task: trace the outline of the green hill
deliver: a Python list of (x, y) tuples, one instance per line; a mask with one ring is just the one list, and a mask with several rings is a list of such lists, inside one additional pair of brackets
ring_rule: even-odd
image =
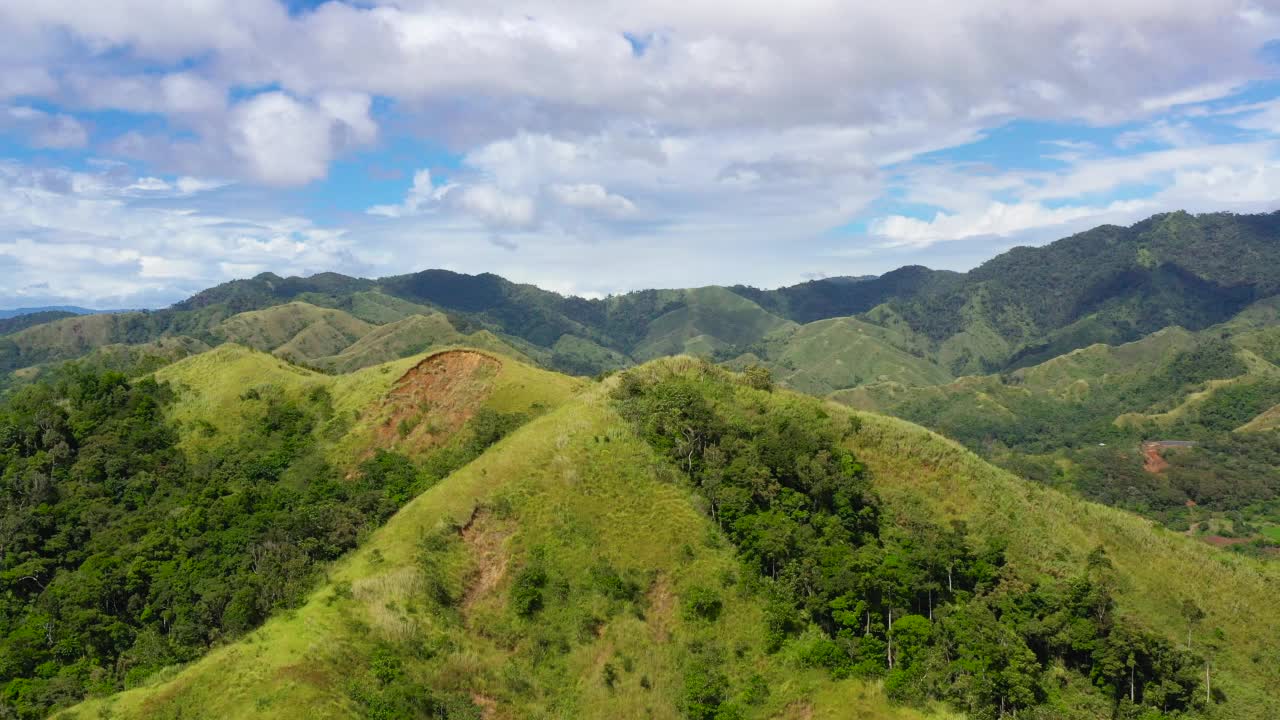
[(1238, 429), (1237, 432), (1259, 432), (1280, 429), (1280, 404), (1279, 404), (1260, 414)]
[[(364, 477), (413, 456), (427, 472), (451, 448), (471, 444), (484, 410), (542, 414), (436, 480), (324, 573), (299, 604), (191, 663), (143, 673), (138, 648), (129, 651), (130, 689), (58, 713), (60, 718), (343, 717), (809, 717), (925, 718), (994, 716), (1001, 704), (1031, 718), (1270, 718), (1280, 709), (1269, 690), (1280, 678), (1270, 655), (1280, 616), (1270, 599), (1275, 568), (1155, 527), (1150, 522), (1017, 479), (918, 426), (767, 388), (693, 359), (662, 360), (593, 386), (478, 353), (445, 352), (331, 378), (240, 347), (225, 346), (163, 370), (177, 397), (167, 415), (180, 422), (189, 453), (227, 453), (239, 434), (273, 422), (270, 402), (322, 403), (330, 419), (313, 430), (317, 449)], [(411, 408), (424, 408), (446, 437), (438, 443), (414, 443), (416, 431), (383, 433)], [(351, 451), (386, 443), (407, 452), (357, 459)], [(1203, 695), (1206, 660), (1214, 690)], [(207, 430), (218, 418), (243, 418)], [(284, 472), (286, 485), (307, 476)]]
[(213, 287), (166, 310), (29, 320), (0, 339), (0, 717), (365, 717), (390, 718), (680, 717), (707, 720), (822, 717), (1113, 720), (1259, 720), (1278, 716), (1280, 612), (1273, 603), (1280, 539), (1280, 215), (1170, 214), (1006, 253), (965, 274), (908, 267), (878, 277), (832, 278), (769, 291), (745, 287), (639, 291), (592, 301), (498, 278), (436, 270), (372, 280), (328, 273), (300, 279), (266, 274)]
[(467, 346), (489, 350), (522, 360), (529, 361), (528, 357), (487, 331), (480, 331), (467, 335), (458, 332), (443, 314), (432, 313), (424, 315), (414, 315), (374, 328), (336, 354), (312, 358), (308, 361), (310, 365), (332, 372), (343, 373), (420, 353), (431, 348), (454, 346)]
[[(1237, 550), (1270, 552), (1264, 528), (1280, 526), (1280, 515), (1273, 504), (1280, 491), (1274, 468), (1280, 460), (1280, 438), (1267, 433), (1237, 433), (1270, 428), (1270, 410), (1280, 399), (1280, 368), (1254, 350), (1266, 352), (1273, 329), (1256, 322), (1266, 307), (1248, 309), (1239, 319), (1195, 333), (1171, 327), (1124, 346), (1092, 345), (1037, 365), (991, 376), (968, 377), (933, 387), (909, 387), (899, 383), (882, 383), (836, 392), (830, 397), (849, 406), (892, 414), (926, 424), (1017, 473), (1053, 486), (1077, 490), (1087, 497), (1148, 515), (1175, 528), (1222, 526), (1241, 539), (1258, 539), (1263, 545), (1242, 545)], [(1166, 439), (1195, 442), (1195, 450), (1151, 455), (1139, 448), (1145, 441)]]
[[(270, 622), (241, 643), (224, 648), (169, 679), (69, 713), (89, 717), (107, 707), (114, 717), (355, 717), (390, 706), (392, 692), (402, 687), (438, 708), (435, 716), (485, 717), (679, 717), (689, 661), (698, 653), (719, 653), (714, 671), (735, 695), (772, 713), (839, 718), (852, 702), (872, 718), (918, 718), (911, 709), (891, 709), (875, 687), (851, 680), (833, 682), (820, 670), (788, 670), (767, 659), (758, 631), (766, 612), (760, 600), (725, 588), (723, 579), (739, 572), (729, 547), (715, 543), (711, 523), (697, 511), (689, 491), (665, 481), (655, 467), (661, 463), (610, 409), (598, 388), (571, 405), (534, 422), (409, 504), (354, 554), (329, 570), (329, 582), (293, 615)], [(717, 588), (715, 621), (687, 614), (688, 596)], [(539, 608), (527, 619), (518, 601), (530, 588), (539, 595)], [(388, 682), (366, 668), (390, 665)], [(408, 648), (418, 644), (438, 649), (414, 655)]]
[(0, 336), (9, 335), (33, 326), (47, 323), (66, 318), (79, 316), (79, 314), (68, 311), (56, 310), (45, 310), (36, 312), (22, 314), (10, 317), (0, 317)]
[(316, 306), (301, 302), (292, 302), (263, 310), (241, 313), (222, 322), (213, 332), (222, 339), (296, 360), (324, 357), (338, 353), (371, 331), (374, 326), (345, 312)]
[[(1038, 248), (1015, 248), (964, 274), (909, 266), (876, 277), (830, 278), (769, 291), (746, 287), (640, 291), (599, 299), (568, 297), (489, 274), (469, 275), (436, 269), (374, 280), (324, 273), (308, 278), (283, 278), (269, 273), (213, 287), (162, 311), (118, 315), (118, 321), (93, 321), (76, 332), (50, 331), (0, 338), (0, 369), (11, 370), (48, 361), (76, 357), (101, 343), (150, 341), (165, 335), (187, 335), (212, 344), (220, 341), (213, 329), (232, 316), (300, 303), (341, 311), (375, 326), (441, 311), (463, 335), (486, 329), (526, 355), (560, 369), (590, 376), (616, 368), (625, 359), (644, 360), (682, 351), (725, 360), (750, 351), (770, 333), (797, 323), (852, 317), (912, 338), (909, 350), (954, 376), (1025, 368), (1096, 343), (1123, 344), (1170, 325), (1197, 331), (1226, 321), (1259, 300), (1257, 323), (1265, 314), (1264, 303), (1280, 294), (1279, 215), (1159, 214), (1130, 227), (1102, 226)], [(349, 322), (340, 327), (317, 327), (302, 338), (308, 346), (285, 350), (297, 358), (338, 354), (338, 338), (353, 334)], [(260, 346), (275, 335), (256, 336), (257, 329), (239, 328), (230, 339)], [(567, 335), (577, 344), (572, 350), (555, 347)]]
[(790, 322), (769, 313), (754, 303), (724, 288), (708, 287), (680, 292), (679, 307), (655, 318), (648, 324), (645, 336), (631, 351), (632, 356), (640, 360), (685, 353), (706, 356), (714, 355), (753, 344), (773, 331), (793, 326)]
[(826, 395), (834, 391), (876, 382), (893, 381), (909, 385), (935, 385), (945, 383), (953, 379), (944, 369), (917, 354), (921, 352), (913, 338), (890, 329), (853, 318), (836, 318), (782, 329), (767, 335), (760, 345), (763, 357), (757, 358), (772, 370), (776, 378), (789, 388), (817, 395)]

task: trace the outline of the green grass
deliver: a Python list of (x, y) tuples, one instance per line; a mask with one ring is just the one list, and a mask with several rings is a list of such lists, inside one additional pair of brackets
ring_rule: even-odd
[(1262, 413), (1249, 422), (1238, 429), (1238, 432), (1253, 432), (1272, 431), (1280, 429), (1280, 405), (1277, 405)]
[[(352, 466), (365, 456), (375, 441), (377, 427), (386, 420), (387, 409), (381, 401), (400, 378), (414, 366), (441, 351), (428, 352), (333, 377), (289, 363), (270, 354), (228, 343), (208, 352), (185, 359), (155, 373), (158, 380), (170, 382), (178, 393), (171, 414), (183, 426), (182, 443), (188, 451), (208, 447), (235, 437), (243, 418), (241, 411), (242, 395), (251, 389), (271, 387), (297, 399), (320, 387), (329, 391), (335, 416), (321, 432), (325, 437), (324, 448), (331, 461), (342, 466)], [(501, 412), (521, 412), (534, 415), (557, 406), (584, 386), (584, 381), (536, 368), (499, 355), (501, 365), (495, 377), (488, 378), (473, 393), (481, 404)], [(430, 409), (424, 409), (424, 417), (430, 417)]]
[(822, 396), (841, 389), (877, 382), (891, 381), (920, 386), (943, 384), (953, 379), (946, 370), (921, 356), (912, 354), (913, 339), (896, 331), (852, 318), (837, 318), (808, 324), (795, 329), (783, 329), (765, 339), (767, 361), (779, 381), (793, 389)]
[[(675, 718), (691, 642), (718, 646), (733, 694), (741, 695), (749, 676), (759, 674), (771, 689), (767, 700), (749, 708), (749, 717), (908, 719), (946, 716), (890, 706), (876, 686), (852, 680), (833, 682), (824, 673), (793, 667), (786, 653), (765, 655), (762, 645), (762, 605), (757, 597), (740, 589), (733, 550), (698, 509), (695, 498), (613, 411), (599, 387), (526, 426), (406, 506), (359, 549), (330, 568), (327, 581), (298, 611), (276, 618), (244, 640), (219, 649), (184, 669), (165, 673), (143, 687), (77, 707), (58, 717), (173, 718), (343, 718), (360, 713), (346, 691), (347, 682), (364, 676), (375, 647), (434, 647), (436, 653), (403, 654), (407, 672), (437, 692), (458, 693), (496, 704), (496, 717)], [(474, 587), (487, 572), (490, 580), (458, 609), (431, 611), (414, 597), (422, 581), (419, 540), (443, 527), (448, 538), (477, 516), (479, 521), (440, 558), (446, 583)], [(539, 554), (550, 578), (544, 609), (529, 621), (516, 616), (509, 605), (513, 579)], [(590, 569), (603, 562), (641, 583), (642, 597), (636, 604), (620, 603), (590, 591)], [(716, 622), (690, 619), (680, 612), (680, 598), (692, 587), (713, 588), (725, 605)], [(617, 675), (612, 689), (604, 683), (605, 664)]]
[(422, 353), (428, 350), (449, 347), (471, 347), (493, 351), (528, 363), (528, 357), (487, 331), (483, 330), (467, 335), (456, 330), (444, 314), (435, 312), (425, 315), (414, 315), (374, 328), (338, 353), (323, 357), (315, 356), (308, 361), (309, 365), (331, 372), (344, 373)]
[(1012, 373), (1021, 385), (1032, 389), (1053, 391), (1059, 394), (1068, 394), (1078, 383), (1083, 382), (1092, 387), (1105, 383), (1107, 379), (1113, 376), (1152, 371), (1172, 354), (1192, 348), (1196, 342), (1196, 335), (1179, 327), (1169, 327), (1133, 342), (1119, 345), (1096, 344), (1075, 350), (1037, 365), (1017, 370)]
[(360, 291), (352, 294), (346, 310), (361, 319), (374, 324), (387, 324), (419, 314), (425, 315), (435, 312), (430, 308), (376, 291)]
[(241, 313), (225, 320), (215, 330), (215, 334), (224, 340), (271, 352), (292, 360), (307, 360), (336, 354), (374, 329), (373, 325), (343, 311), (319, 307), (303, 302), (292, 302), (261, 310)]

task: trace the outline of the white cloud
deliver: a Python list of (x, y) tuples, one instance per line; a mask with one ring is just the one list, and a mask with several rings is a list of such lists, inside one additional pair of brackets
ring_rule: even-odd
[(412, 185), (403, 203), (395, 205), (379, 205), (371, 207), (367, 210), (368, 214), (394, 218), (417, 215), (427, 211), (439, 201), (443, 193), (449, 190), (448, 185), (440, 188), (435, 187), (429, 170), (424, 169), (415, 173)]
[(302, 184), (325, 177), (334, 152), (343, 145), (366, 143), (376, 137), (376, 126), (369, 116), (369, 98), (350, 94), (325, 96), (316, 104), (298, 100), (283, 92), (269, 92), (257, 95), (237, 105), (232, 111), (229, 142), (232, 152), (244, 162), (255, 179), (270, 185), (291, 185)]
[(226, 107), (226, 90), (211, 80), (189, 71), (164, 74), (136, 74), (116, 75), (79, 71), (69, 74), (63, 81), (67, 90), (83, 106), (92, 109), (114, 109), (140, 113), (157, 113), (183, 115), (221, 112)]
[(532, 227), (537, 221), (536, 207), (531, 197), (506, 192), (492, 185), (481, 184), (463, 186), (449, 192), (444, 198), (453, 205), (476, 218), (487, 225), (500, 229), (522, 229)]
[(897, 215), (891, 216), (874, 221), (870, 229), (873, 234), (884, 238), (888, 247), (900, 245), (927, 247), (941, 241), (960, 240), (976, 236), (1008, 236), (1027, 231), (1061, 225), (1086, 218), (1093, 220), (1111, 216), (1128, 216), (1150, 206), (1145, 201), (1114, 202), (1103, 207), (1090, 206), (1049, 208), (1037, 202), (1011, 203), (993, 202), (977, 213), (939, 213), (929, 221)]
[(125, 176), (111, 168), (99, 173), (31, 170), (11, 162), (0, 162), (0, 264), (10, 280), (0, 286), (0, 302), (16, 302), (18, 298), (76, 299), (95, 306), (128, 307), (162, 305), (228, 278), (224, 267), (265, 267), (288, 273), (308, 273), (359, 265), (344, 231), (318, 228), (305, 219), (281, 217), (263, 220), (186, 205), (218, 183), (194, 178), (173, 179)]
[(603, 186), (593, 183), (582, 183), (580, 184), (552, 184), (549, 189), (552, 196), (563, 205), (568, 207), (598, 212), (615, 217), (627, 217), (636, 211), (636, 205), (624, 196), (608, 192)]
[[(34, 145), (73, 147), (98, 139), (94, 151), (145, 167), (139, 178), (126, 167), (92, 173), (23, 169), (29, 202), (0, 207), (0, 237), (39, 239), (78, 264), (95, 248), (112, 248), (113, 288), (169, 287), (183, 268), (202, 281), (264, 270), (438, 267), (493, 271), (582, 292), (714, 281), (788, 282), (810, 272), (862, 273), (971, 246), (961, 238), (1020, 237), (1179, 204), (1258, 207), (1276, 186), (1269, 140), (1210, 147), (1186, 109), (1270, 74), (1255, 50), (1280, 32), (1273, 4), (1235, 0), (1023, 1), (869, 3), (743, 0), (730, 12), (710, 1), (413, 0), (367, 3), (330, 2), (291, 15), (278, 0), (175, 3), (156, 0), (0, 0), (0, 96), (13, 105), (60, 109), (5, 127)], [(416, 144), (442, 147), (460, 159), (444, 173), (421, 170), (399, 200), (374, 205), (333, 236), (270, 207), (284, 196), (252, 185), (297, 186), (324, 178), (334, 161), (393, 138), (383, 149), (395, 155)], [(1105, 143), (1048, 148), (1068, 169), (1052, 172), (950, 166), (921, 154), (974, 141), (1011, 119), (1133, 123), (1142, 129), (1119, 139), (1120, 150), (1158, 146), (1162, 151), (1108, 158)], [(841, 234), (889, 190), (895, 199), (942, 209), (928, 220), (888, 212), (872, 225), (880, 239)], [(123, 133), (76, 120), (80, 111), (109, 109), (153, 115)], [(1263, 139), (1280, 133), (1280, 114), (1262, 106), (1237, 109), (1233, 121)], [(1157, 188), (1142, 199), (1113, 203), (1107, 194), (1134, 184)], [(988, 253), (974, 241), (966, 259), (939, 259), (959, 265)], [(107, 293), (106, 270), (87, 269), (98, 290)], [(648, 39), (638, 52), (622, 33)], [(493, 245), (520, 240), (518, 254)], [(862, 245), (889, 243), (871, 256)]]
[[(557, 0), (398, 2), (373, 6), (332, 2), (290, 16), (277, 0), (234, 0), (183, 5), (158, 0), (46, 1), (0, 0), (0, 38), (13, 55), (9, 63), (0, 49), (0, 66), (30, 69), (32, 57), (63, 79), (59, 89), (47, 87), (51, 77), (33, 76), (23, 84), (77, 105), (188, 115), (184, 127), (217, 151), (225, 149), (221, 127), (240, 128), (246, 108), (225, 109), (227, 87), (270, 87), (332, 119), (358, 143), (369, 143), (376, 133), (366, 103), (374, 95), (392, 99), (413, 118), (417, 131), (475, 146), (520, 133), (593, 134), (641, 122), (675, 136), (752, 131), (770, 141), (794, 128), (823, 126), (857, 130), (920, 122), (932, 137), (953, 137), (975, 126), (1017, 116), (1122, 120), (1221, 96), (1241, 83), (1267, 75), (1254, 51), (1280, 30), (1280, 21), (1269, 4), (1243, 4), (1236, 0), (1179, 0), (1120, 2), (1049, 0), (1029, 10), (1021, 0), (957, 3), (920, 0), (888, 4), (801, 0), (780, 8), (773, 2), (746, 0), (726, 14), (721, 3), (690, 1), (564, 3)], [(326, 154), (314, 151), (286, 170), (259, 150), (244, 154), (250, 176), (274, 182), (305, 182), (322, 174), (314, 167)], [(188, 63), (181, 72), (153, 76), (135, 72), (137, 62)], [(651, 40), (642, 53), (634, 52), (623, 31)], [(301, 122), (300, 130), (314, 137), (320, 124)], [(93, 74), (84, 74), (86, 54), (95, 59)]]
[[(1128, 223), (1157, 212), (1183, 209), (1195, 212), (1226, 210), (1249, 212), (1272, 210), (1280, 192), (1280, 144), (1273, 142), (1187, 146), (1120, 157), (1077, 157), (1067, 170), (1055, 172), (1003, 172), (983, 177), (967, 175), (959, 168), (928, 168), (909, 178), (904, 191), (906, 201), (945, 208), (928, 220), (897, 214), (876, 218), (868, 229), (887, 246), (924, 247), (974, 237), (1008, 237), (1032, 233), (1043, 238), (1048, 231), (1063, 235), (1075, 230), (1104, 223)], [(1149, 188), (1137, 199), (1115, 201), (1104, 198), (1133, 186)], [(996, 196), (1017, 198), (1012, 201), (993, 201)]]

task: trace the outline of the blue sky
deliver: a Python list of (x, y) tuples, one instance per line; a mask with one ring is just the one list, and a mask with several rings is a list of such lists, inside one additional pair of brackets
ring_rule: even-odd
[(880, 5), (805, 0), (784, 4), (745, 0), (728, 16), (717, 2), (656, 0), (648, 3), (463, 0), (376, 2), (245, 0), (192, 4), (139, 0), (0, 2), (0, 307), (68, 303), (99, 307), (160, 307), (221, 281), (269, 270), (285, 275), (333, 271), (376, 277), (434, 267), (499, 274), (555, 290), (594, 296), (640, 288), (732, 283), (778, 286), (814, 277), (879, 273), (910, 263), (965, 270), (1015, 245), (1043, 243), (1104, 222), (1128, 223), (1165, 210), (1256, 212), (1280, 209), (1280, 17), (1273, 3), (1254, 0), (1145, 0), (946, 3), (926, 0)]

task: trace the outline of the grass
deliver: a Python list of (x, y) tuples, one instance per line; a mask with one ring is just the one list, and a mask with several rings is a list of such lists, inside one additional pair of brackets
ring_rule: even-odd
[(646, 336), (631, 352), (631, 356), (641, 361), (663, 356), (685, 353), (707, 355), (723, 348), (745, 346), (759, 341), (771, 332), (788, 327), (794, 327), (794, 323), (769, 313), (755, 303), (727, 289), (718, 287), (707, 287), (678, 292), (685, 305), (655, 319), (649, 324)]
[(332, 372), (344, 373), (422, 353), (430, 349), (450, 347), (473, 347), (492, 351), (526, 362), (530, 361), (528, 357), (487, 331), (481, 331), (468, 335), (458, 332), (443, 313), (432, 312), (426, 315), (413, 315), (373, 329), (350, 345), (344, 346), (341, 351), (324, 357), (314, 356), (307, 364)]
[[(769, 656), (762, 646), (763, 605), (744, 577), (727, 540), (700, 510), (700, 500), (612, 409), (606, 394), (613, 381), (594, 385), (559, 376), (570, 397), (415, 499), (355, 551), (329, 568), (325, 581), (298, 610), (275, 617), (259, 630), (187, 666), (160, 673), (144, 686), (73, 708), (60, 718), (346, 718), (363, 713), (347, 689), (366, 680), (373, 655), (393, 647), (410, 675), (434, 692), (464, 696), (494, 707), (494, 718), (678, 718), (684, 672), (702, 648), (709, 648), (736, 701), (755, 675), (771, 689), (766, 699), (744, 706), (747, 717), (810, 718), (950, 718), (944, 711), (894, 707), (874, 683), (840, 680), (797, 666), (789, 647)], [(1259, 720), (1280, 716), (1280, 667), (1274, 661), (1274, 638), (1280, 635), (1280, 608), (1272, 602), (1280, 574), (1274, 566), (1213, 548), (1132, 515), (1032, 484), (991, 466), (957, 444), (902, 420), (861, 412), (862, 427), (850, 441), (890, 511), (902, 519), (963, 520), (976, 540), (1006, 538), (1009, 571), (1026, 580), (1077, 575), (1093, 550), (1103, 548), (1119, 579), (1118, 610), (1181, 645), (1188, 635), (1181, 604), (1190, 599), (1207, 614), (1192, 632), (1193, 646), (1213, 661), (1214, 685), (1227, 695), (1212, 718)], [(164, 371), (217, 386), (264, 375), (298, 384), (330, 383), (337, 408), (372, 403), (413, 361), (372, 368), (334, 380), (241, 348), (220, 348), (222, 371), (193, 357)], [(507, 360), (495, 376), (487, 404), (507, 410), (544, 402), (549, 374)], [(529, 619), (512, 610), (512, 589), (526, 567), (545, 571), (544, 607)], [(604, 565), (640, 588), (633, 600), (612, 599), (594, 590), (592, 570)], [(693, 588), (711, 589), (724, 606), (715, 621), (691, 618), (679, 610)], [(433, 605), (422, 589), (434, 581), (453, 599)], [(1110, 708), (1074, 708), (1073, 716), (1106, 717)], [(203, 392), (200, 407), (218, 408), (218, 398)], [(833, 403), (832, 412), (854, 412)]]
[(373, 325), (343, 311), (319, 307), (303, 302), (292, 302), (262, 310), (240, 313), (225, 320), (215, 330), (215, 334), (227, 341), (278, 354), (293, 360), (304, 360), (336, 354), (374, 329)]
[(1262, 413), (1249, 422), (1238, 429), (1237, 432), (1259, 432), (1280, 429), (1280, 405), (1277, 405)]
[(898, 332), (852, 318), (838, 318), (811, 323), (794, 330), (778, 331), (766, 340), (768, 361), (778, 380), (793, 389), (817, 395), (825, 395), (837, 390), (879, 381), (894, 381), (909, 385), (923, 386), (942, 384), (953, 379), (946, 370), (921, 356), (914, 355), (906, 349), (913, 347), (912, 340)]
[[(229, 343), (202, 354), (193, 356), (158, 371), (155, 378), (172, 383), (178, 395), (171, 412), (184, 429), (182, 442), (187, 451), (213, 446), (235, 435), (243, 419), (241, 411), (242, 397), (247, 390), (271, 386), (294, 398), (301, 398), (317, 388), (325, 388), (332, 398), (334, 417), (322, 431), (327, 437), (322, 445), (331, 462), (349, 467), (365, 456), (386, 413), (381, 400), (409, 369), (442, 351), (433, 351), (336, 376), (326, 375), (288, 362), (269, 354)], [(502, 412), (522, 412), (533, 416), (559, 405), (585, 385), (585, 381), (531, 367), (505, 357), (496, 375), (474, 390), (483, 405)]]
[[(950, 716), (891, 706), (875, 684), (830, 680), (825, 673), (791, 666), (786, 652), (767, 656), (762, 649), (762, 604), (739, 578), (732, 548), (699, 510), (694, 496), (612, 410), (600, 385), (505, 438), (487, 453), (409, 503), (360, 548), (331, 567), (327, 580), (298, 611), (277, 617), (249, 637), (214, 651), (194, 664), (114, 697), (94, 700), (61, 714), (60, 718), (331, 718), (358, 717), (360, 712), (346, 691), (347, 683), (363, 676), (375, 647), (435, 647), (433, 652), (403, 653), (407, 672), (429, 684), (433, 691), (462, 693), (497, 708), (493, 718), (676, 718), (691, 644), (717, 647), (733, 694), (740, 697), (750, 675), (759, 675), (771, 690), (766, 699), (748, 708), (748, 717), (906, 719)], [(413, 591), (423, 583), (420, 540), (443, 529), (449, 550), (434, 556), (448, 584), (474, 588), (487, 571), (490, 581), (454, 607), (429, 611)], [(532, 619), (519, 618), (511, 610), (510, 591), (519, 570), (539, 561), (549, 577), (544, 608)], [(636, 602), (612, 600), (592, 590), (591, 569), (604, 563), (642, 588)], [(680, 610), (682, 596), (695, 587), (714, 589), (725, 609), (714, 622), (686, 617)]]
[(873, 473), (878, 490), (898, 512), (923, 514), (935, 522), (947, 519), (963, 520), (977, 536), (1009, 538), (1009, 562), (1025, 577), (1068, 575), (1077, 572), (1092, 549), (1103, 547), (1121, 579), (1120, 612), (1143, 619), (1152, 631), (1165, 635), (1173, 642), (1185, 644), (1188, 627), (1180, 612), (1183, 600), (1192, 600), (1208, 615), (1194, 633), (1195, 648), (1210, 653), (1216, 672), (1213, 684), (1224, 691), (1229, 702), (1216, 708), (1214, 718), (1263, 718), (1280, 717), (1280, 700), (1271, 689), (1280, 686), (1280, 664), (1274, 663), (1274, 639), (1280, 636), (1280, 609), (1273, 600), (1280, 573), (1274, 565), (1219, 550), (1128, 513), (1082, 500), (1017, 478), (988, 464), (961, 446), (902, 420), (863, 413), (863, 430), (855, 437), (854, 448)]
[(1196, 343), (1196, 335), (1179, 327), (1170, 327), (1156, 332), (1136, 341), (1119, 345), (1096, 344), (1075, 350), (1037, 365), (1017, 370), (1013, 374), (1024, 386), (1035, 389), (1061, 392), (1082, 381), (1092, 386), (1104, 383), (1108, 377), (1155, 370), (1166, 359), (1177, 352), (1191, 349)]

